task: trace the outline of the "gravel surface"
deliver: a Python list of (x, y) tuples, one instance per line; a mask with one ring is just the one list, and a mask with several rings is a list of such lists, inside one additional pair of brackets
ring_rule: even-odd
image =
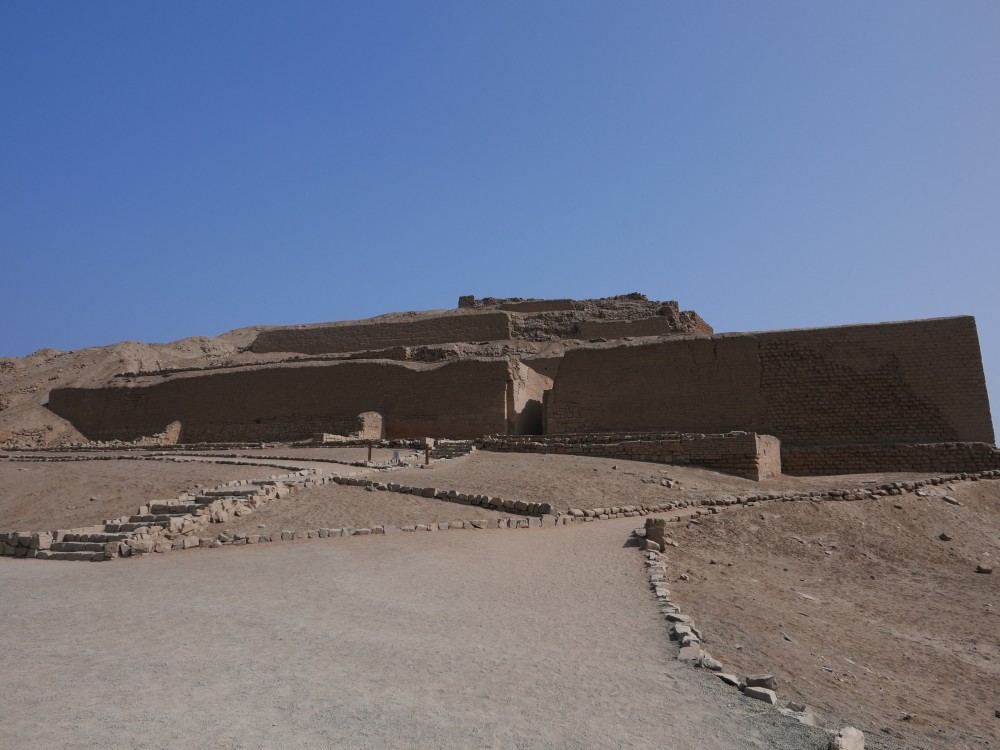
[(633, 518), (566, 528), (410, 534), (192, 551), (99, 565), (0, 559), (0, 608), (3, 744), (9, 747), (203, 748), (325, 747), (558, 748), (826, 748), (827, 733), (802, 726), (717, 684), (719, 680), (676, 662), (635, 548), (624, 546)]

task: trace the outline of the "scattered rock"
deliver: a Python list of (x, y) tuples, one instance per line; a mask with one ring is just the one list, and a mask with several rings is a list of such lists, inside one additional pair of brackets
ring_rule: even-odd
[(749, 687), (756, 687), (765, 688), (771, 690), (775, 690), (775, 681), (773, 675), (769, 674), (756, 674), (752, 675), (748, 675), (745, 680), (745, 684)]
[(777, 705), (777, 698), (776, 694), (773, 690), (765, 688), (752, 686), (748, 685), (744, 690), (744, 694), (747, 696), (773, 705)]
[(977, 565), (976, 569), (976, 573), (985, 574), (990, 574), (993, 572), (993, 568), (989, 566), (981, 565)]
[(681, 648), (677, 656), (677, 660), (694, 662), (700, 660), (702, 653), (700, 646), (696, 643), (691, 643), (693, 644)]
[(950, 541), (954, 538), (951, 535), (946, 532), (941, 532), (938, 537), (940, 540), (945, 541)]
[(739, 680), (737, 676), (732, 674), (719, 672), (715, 675), (725, 683), (731, 686), (735, 687), (739, 687)]
[(864, 750), (865, 743), (864, 736), (861, 731), (853, 727), (846, 727), (840, 730), (839, 734), (830, 741), (829, 750)]
[(943, 496), (943, 500), (947, 503), (953, 505), (960, 506), (963, 504), (951, 496)]
[(699, 663), (701, 667), (707, 670), (715, 672), (719, 672), (723, 669), (723, 664), (706, 652), (703, 652)]

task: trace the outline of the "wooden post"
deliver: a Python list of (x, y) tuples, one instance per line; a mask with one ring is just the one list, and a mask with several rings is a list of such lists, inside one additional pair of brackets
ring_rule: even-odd
[(429, 465), (430, 459), (430, 449), (429, 445), (425, 445), (425, 457), (424, 466)]
[(368, 443), (367, 449), (368, 447), (367, 456), (367, 461), (370, 462), (372, 461), (372, 443), (370, 440)]

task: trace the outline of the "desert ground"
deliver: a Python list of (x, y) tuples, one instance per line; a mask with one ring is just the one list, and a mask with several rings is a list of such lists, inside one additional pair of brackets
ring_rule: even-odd
[[(667, 528), (676, 543), (663, 554), (673, 598), (697, 621), (705, 645), (730, 673), (774, 673), (781, 702), (805, 702), (827, 728), (808, 727), (725, 685), (712, 674), (681, 663), (649, 584), (635, 531), (645, 519), (621, 518), (549, 528), (468, 530), (318, 539), (146, 555), (98, 565), (0, 557), (2, 690), (3, 746), (218, 747), (543, 747), (826, 748), (833, 729), (849, 723), (866, 731), (866, 748), (999, 748), (1000, 600), (997, 575), (974, 573), (1000, 556), (999, 482), (964, 482), (895, 497), (855, 502), (774, 502), (685, 519)], [(761, 484), (700, 469), (588, 458), (478, 452), (467, 457), (367, 475), (387, 481), (547, 502), (559, 509), (744, 493), (857, 487), (869, 482), (904, 481), (921, 475), (782, 478)], [(235, 466), (203, 461), (107, 460), (44, 464), (0, 459), (0, 529), (63, 527), (67, 522), (92, 523), (190, 488), (275, 474), (273, 465)], [(503, 515), (480, 507), (332, 484), (300, 489), (243, 517), (212, 525), (213, 533), (299, 531), (328, 526), (466, 520)], [(280, 447), (242, 452), (265, 464), (284, 462), (337, 473), (364, 456), (354, 448), (299, 449)]]

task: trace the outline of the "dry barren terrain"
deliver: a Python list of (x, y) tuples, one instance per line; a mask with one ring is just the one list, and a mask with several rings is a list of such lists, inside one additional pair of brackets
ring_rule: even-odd
[[(640, 517), (555, 528), (404, 534), (187, 551), (94, 565), (0, 558), (0, 587), (11, 594), (0, 608), (5, 685), (0, 705), (10, 746), (239, 747), (306, 746), (825, 748), (828, 736), (743, 697), (707, 674), (679, 664), (642, 572), (642, 556), (628, 540)], [(834, 724), (843, 718), (869, 731), (868, 748), (999, 747), (996, 685), (1000, 680), (998, 574), (976, 574), (975, 565), (994, 566), (1000, 554), (1000, 482), (980, 481), (925, 488), (926, 493), (850, 503), (773, 502), (702, 517), (689, 526), (669, 527), (679, 546), (666, 550), (673, 598), (696, 619), (711, 653), (739, 674), (773, 671), (781, 698), (802, 700)], [(552, 503), (562, 508), (701, 498), (737, 493), (853, 487), (916, 475), (793, 478), (757, 483), (700, 469), (577, 457), (478, 452), (423, 468), (368, 473), (389, 481)], [(0, 462), (0, 527), (46, 528), (95, 522), (195, 486), (274, 474), (270, 467), (126, 460), (61, 463)], [(474, 506), (330, 484), (298, 491), (249, 515), (209, 528), (250, 533), (485, 518), (500, 515)], [(317, 458), (355, 459), (341, 448), (302, 453), (301, 464), (342, 472), (344, 466), (316, 462)], [(294, 452), (281, 446), (254, 452), (261, 460)], [(658, 483), (664, 476), (680, 482), (673, 490)], [(113, 591), (115, 617), (105, 617)]]

